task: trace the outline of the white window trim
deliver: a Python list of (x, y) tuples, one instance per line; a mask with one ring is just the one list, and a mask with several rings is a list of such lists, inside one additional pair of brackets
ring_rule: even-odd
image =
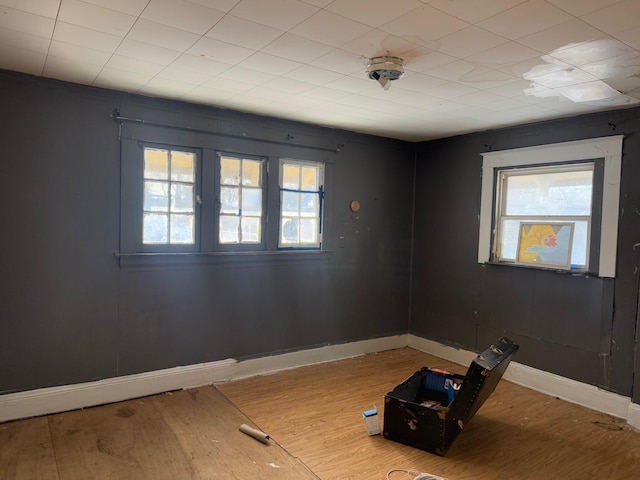
[(599, 265), (598, 276), (615, 278), (618, 222), (623, 135), (613, 136), (500, 151), (482, 153), (483, 161), (478, 253), (478, 263), (490, 262), (491, 254), (492, 226), (494, 199), (495, 170), (501, 168), (546, 164), (604, 158), (604, 170)]

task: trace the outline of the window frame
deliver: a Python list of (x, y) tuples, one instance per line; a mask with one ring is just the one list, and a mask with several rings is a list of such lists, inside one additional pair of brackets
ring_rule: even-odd
[[(268, 237), (267, 224), (268, 208), (269, 166), (270, 158), (266, 156), (252, 155), (235, 152), (225, 151), (215, 151), (215, 158), (214, 189), (215, 193), (215, 208), (213, 213), (214, 217), (213, 221), (214, 225), (213, 240), (212, 250), (215, 252), (236, 252), (265, 251), (267, 248), (267, 235)], [(226, 243), (220, 242), (221, 191), (221, 187), (225, 186), (221, 183), (221, 161), (222, 157), (244, 160), (244, 159), (261, 161), (262, 198), (261, 233), (261, 238), (260, 242), (250, 243)]]
[[(136, 200), (135, 214), (136, 218), (135, 231), (135, 240), (136, 250), (143, 253), (184, 253), (199, 252), (201, 248), (201, 229), (200, 225), (201, 211), (199, 199), (201, 198), (201, 177), (202, 153), (201, 149), (163, 143), (138, 141), (139, 154), (136, 162), (137, 170)], [(194, 175), (194, 242), (189, 244), (181, 243), (143, 243), (144, 192), (145, 177), (144, 175), (145, 153), (146, 148), (152, 149), (191, 153), (195, 154)]]
[[(279, 158), (278, 165), (278, 217), (277, 244), (278, 250), (322, 250), (323, 238), (323, 217), (325, 190), (325, 172), (326, 166), (324, 162), (286, 158)], [(318, 223), (317, 242), (313, 243), (302, 243), (298, 242), (297, 244), (282, 243), (281, 230), (283, 227), (283, 193), (293, 191), (283, 187), (283, 180), (284, 166), (288, 164), (296, 165), (302, 167), (309, 167), (318, 168), (318, 190), (314, 191), (296, 190), (300, 193), (313, 193), (318, 195), (319, 202), (317, 219)]]
[(605, 137), (491, 152), (482, 153), (482, 185), (481, 190), (478, 253), (478, 263), (485, 264), (494, 263), (492, 256), (495, 231), (494, 224), (495, 206), (496, 172), (500, 169), (539, 165), (556, 165), (588, 160), (601, 159), (603, 164), (602, 185), (594, 185), (594, 188), (602, 188), (602, 196), (600, 222), (598, 226), (592, 224), (592, 228), (599, 227), (599, 245), (591, 245), (589, 263), (589, 272), (604, 277), (614, 278), (615, 274), (619, 209), (623, 135)]
[[(602, 183), (602, 176), (598, 174), (601, 169), (597, 166), (602, 163), (596, 159), (576, 162), (502, 168), (496, 168), (496, 194), (493, 224), (494, 230), (491, 255), (492, 261), (498, 263), (513, 264), (537, 268), (566, 269), (575, 272), (587, 272), (591, 263), (591, 247), (598, 245), (598, 241), (591, 237), (599, 233), (599, 228), (592, 228), (594, 224), (598, 225), (600, 221), (601, 190), (595, 186)], [(510, 215), (506, 213), (508, 198), (508, 189), (506, 185), (508, 179), (520, 176), (562, 173), (573, 171), (584, 172), (591, 171), (591, 187), (590, 210), (589, 215), (552, 215), (546, 214), (532, 215)], [(569, 265), (562, 267), (542, 263), (538, 265), (519, 261), (517, 257), (513, 259), (506, 257), (502, 254), (502, 224), (505, 219), (519, 222), (523, 224), (540, 224), (544, 223), (557, 224), (583, 222), (587, 222), (585, 264), (578, 266)]]

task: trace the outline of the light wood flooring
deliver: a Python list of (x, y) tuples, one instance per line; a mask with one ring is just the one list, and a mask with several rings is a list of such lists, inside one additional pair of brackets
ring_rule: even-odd
[[(376, 404), (382, 424), (384, 394), (424, 365), (464, 374), (467, 369), (409, 348), (405, 348), (223, 384), (143, 398), (101, 407), (0, 424), (0, 479), (185, 479), (290, 480), (323, 479), (358, 480), (385, 479), (389, 469), (415, 469), (454, 480), (484, 479), (491, 480), (628, 480), (640, 478), (640, 433), (630, 429), (623, 421), (502, 381), (443, 458), (376, 436), (367, 436), (360, 413)], [(237, 431), (241, 423), (259, 427), (273, 438), (267, 446)], [(399, 472), (390, 474), (390, 480), (409, 480), (415, 477)]]

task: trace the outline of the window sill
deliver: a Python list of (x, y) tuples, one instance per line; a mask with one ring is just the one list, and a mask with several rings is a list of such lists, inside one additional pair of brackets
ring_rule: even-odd
[(114, 252), (114, 256), (118, 259), (120, 267), (133, 266), (155, 266), (221, 264), (229, 265), (233, 264), (244, 265), (251, 264), (256, 265), (289, 262), (315, 262), (328, 260), (334, 252), (330, 250), (284, 250), (282, 251), (259, 251), (227, 252), (197, 252), (175, 253), (126, 253)]
[(549, 272), (562, 274), (566, 274), (574, 276), (593, 277), (598, 277), (598, 275), (592, 272), (586, 270), (570, 269), (563, 269), (538, 265), (528, 265), (516, 263), (488, 261), (480, 263), (483, 268), (487, 266), (494, 266), (503, 267), (516, 268)]

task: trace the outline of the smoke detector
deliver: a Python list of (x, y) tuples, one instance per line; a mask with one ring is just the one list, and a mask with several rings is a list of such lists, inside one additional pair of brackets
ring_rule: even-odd
[(394, 56), (380, 56), (368, 59), (366, 71), (369, 78), (378, 81), (384, 90), (388, 90), (390, 81), (400, 79), (403, 75), (405, 62), (402, 58)]

